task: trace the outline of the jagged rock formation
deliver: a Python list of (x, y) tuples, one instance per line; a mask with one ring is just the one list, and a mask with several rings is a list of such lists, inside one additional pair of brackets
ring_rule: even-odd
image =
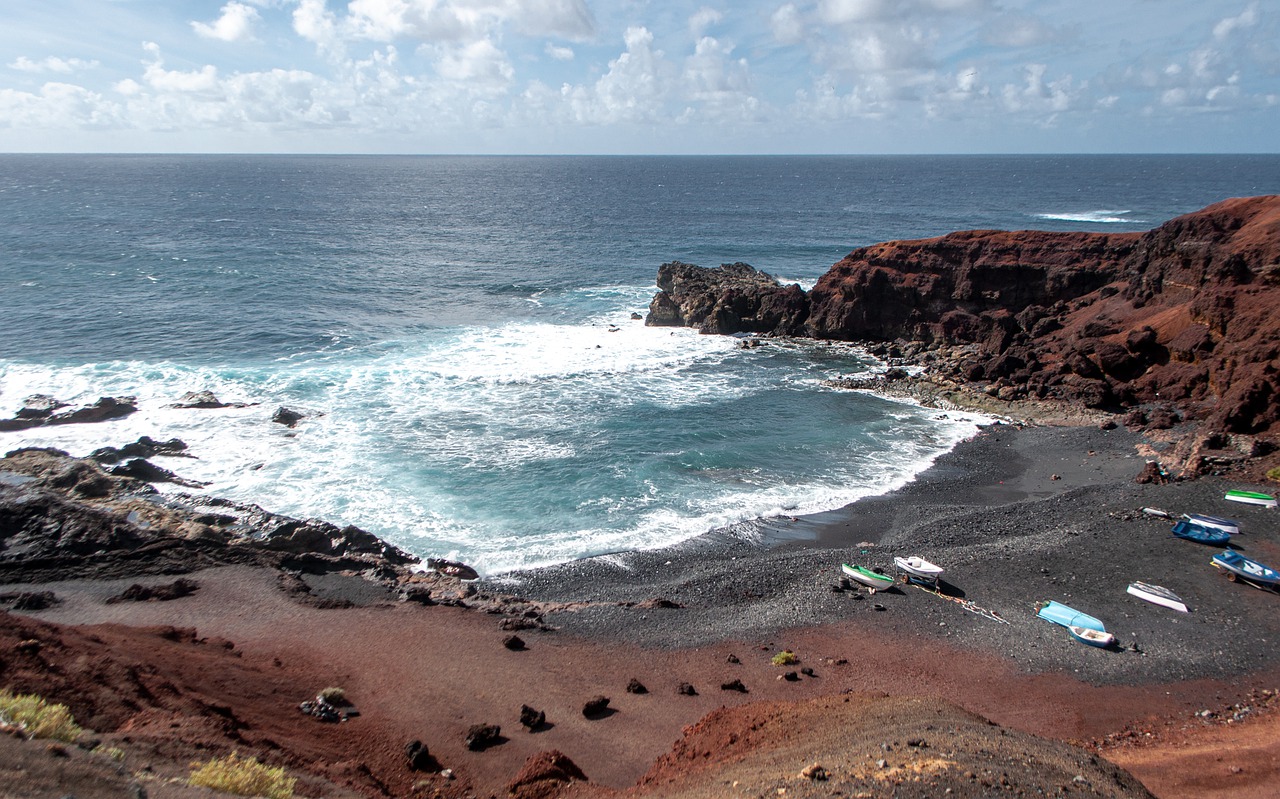
[[(935, 375), (977, 388), (1003, 400), (1058, 400), (1106, 411), (1148, 408), (1157, 427), (1182, 417), (1199, 423), (1199, 432), (1185, 443), (1177, 460), (1196, 461), (1202, 448), (1222, 448), (1229, 440), (1249, 458), (1275, 452), (1280, 431), (1280, 291), (1280, 195), (1227, 200), (1170, 221), (1149, 232), (1124, 234), (966, 231), (926, 240), (889, 242), (855, 250), (831, 268), (807, 296), (807, 309), (788, 303), (786, 323), (773, 325), (768, 332), (797, 333), (819, 338), (871, 342), (910, 341), (944, 353), (930, 366)], [(692, 276), (687, 265), (663, 265), (654, 309), (680, 308), (680, 313), (663, 316), (713, 332), (762, 329), (758, 307), (773, 294), (762, 288), (747, 297), (761, 297), (741, 321), (731, 315), (740, 304), (724, 300), (746, 294), (736, 273), (719, 289), (714, 269)], [(798, 318), (806, 319), (802, 332), (793, 327)]]
[(808, 304), (803, 290), (797, 285), (782, 286), (775, 278), (744, 263), (724, 264), (715, 270), (675, 261), (660, 266), (657, 281), (660, 291), (652, 300), (646, 322), (650, 326), (694, 326), (704, 333), (726, 334), (743, 333), (765, 333), (779, 335), (797, 335), (802, 333), (808, 313)]

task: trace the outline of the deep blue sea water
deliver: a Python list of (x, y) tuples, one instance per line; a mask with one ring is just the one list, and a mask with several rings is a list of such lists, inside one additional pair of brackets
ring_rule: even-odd
[[(184, 476), (212, 482), (207, 491), (287, 513), (359, 525), (419, 554), (459, 557), (489, 572), (678, 541), (710, 529), (762, 516), (824, 510), (897, 487), (974, 430), (981, 420), (826, 388), (823, 379), (876, 367), (855, 347), (801, 341), (742, 351), (733, 339), (645, 327), (629, 317), (646, 309), (659, 263), (676, 259), (706, 265), (742, 260), (806, 287), (855, 246), (971, 228), (1139, 231), (1226, 197), (1280, 192), (1280, 156), (578, 157), (56, 156), (0, 155), (0, 415), (8, 416), (35, 392), (78, 403), (106, 394), (136, 395), (143, 410), (123, 421), (0, 434), (0, 452), (27, 445), (56, 446), (78, 455), (145, 436), (185, 439), (198, 459), (162, 462)], [(251, 408), (209, 411), (166, 409), (186, 391), (206, 389)], [(309, 416), (294, 432), (268, 421), (280, 404)]]

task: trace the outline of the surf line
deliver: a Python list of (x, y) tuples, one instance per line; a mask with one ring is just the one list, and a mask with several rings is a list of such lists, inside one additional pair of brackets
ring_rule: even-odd
[(1012, 624), (997, 612), (983, 608), (970, 600), (949, 596), (938, 591), (915, 582), (911, 582), (919, 589), (959, 605), (964, 609), (981, 617), (1005, 624)]

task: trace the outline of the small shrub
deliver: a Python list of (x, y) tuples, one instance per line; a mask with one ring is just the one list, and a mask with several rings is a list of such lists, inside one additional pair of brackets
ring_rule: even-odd
[(1280, 467), (1276, 467), (1271, 469), (1266, 473), (1266, 477), (1270, 480), (1277, 482), (1280, 482)]
[(318, 694), (319, 698), (332, 705), (337, 706), (346, 706), (348, 702), (344, 689), (337, 687), (327, 687)]
[(197, 766), (188, 779), (190, 785), (207, 787), (223, 792), (252, 797), (266, 797), (270, 799), (292, 799), (296, 778), (287, 777), (284, 768), (266, 766), (253, 757), (241, 758), (234, 752), (224, 758), (215, 758)]
[(792, 665), (798, 663), (799, 659), (794, 652), (787, 650), (783, 650), (774, 656), (771, 661), (773, 665), (778, 666)]
[(7, 690), (0, 690), (0, 719), (24, 729), (28, 735), (34, 738), (46, 738), (69, 743), (74, 742), (82, 732), (82, 728), (75, 724), (73, 716), (65, 705), (50, 703), (36, 695), (16, 695)]

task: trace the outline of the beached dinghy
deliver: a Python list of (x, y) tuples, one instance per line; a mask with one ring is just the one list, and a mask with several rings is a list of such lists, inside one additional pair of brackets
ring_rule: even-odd
[(1232, 490), (1226, 492), (1224, 498), (1227, 500), (1270, 508), (1276, 508), (1278, 503), (1275, 497), (1265, 493), (1240, 490)]
[(930, 585), (936, 585), (944, 569), (918, 556), (905, 557), (894, 557), (895, 566), (906, 575), (908, 580), (918, 581)]
[(1212, 545), (1224, 545), (1230, 540), (1230, 534), (1221, 529), (1202, 526), (1184, 518), (1173, 526), (1172, 532), (1175, 536), (1200, 543)]
[(892, 587), (896, 581), (892, 576), (881, 574), (861, 566), (855, 566), (845, 563), (841, 565), (843, 573), (857, 582), (874, 590), (882, 590)]
[(1039, 604), (1037, 616), (1048, 621), (1067, 627), (1076, 626), (1105, 632), (1105, 627), (1100, 620), (1056, 601), (1047, 601)]
[(1107, 648), (1115, 643), (1114, 635), (1105, 631), (1096, 630), (1091, 628), (1072, 625), (1067, 628), (1073, 638), (1082, 643), (1092, 646), (1102, 648)]
[(1211, 564), (1226, 571), (1229, 578), (1233, 580), (1241, 579), (1263, 587), (1274, 588), (1280, 585), (1280, 572), (1256, 561), (1242, 555), (1237, 551), (1229, 549), (1212, 557)]
[(1223, 517), (1201, 514), (1184, 514), (1184, 518), (1203, 527), (1220, 529), (1231, 535), (1236, 535), (1240, 534), (1240, 529), (1239, 522), (1235, 520)]
[(1128, 586), (1127, 593), (1149, 602), (1176, 610), (1184, 613), (1188, 612), (1188, 608), (1181, 598), (1168, 588), (1139, 581), (1135, 581)]

